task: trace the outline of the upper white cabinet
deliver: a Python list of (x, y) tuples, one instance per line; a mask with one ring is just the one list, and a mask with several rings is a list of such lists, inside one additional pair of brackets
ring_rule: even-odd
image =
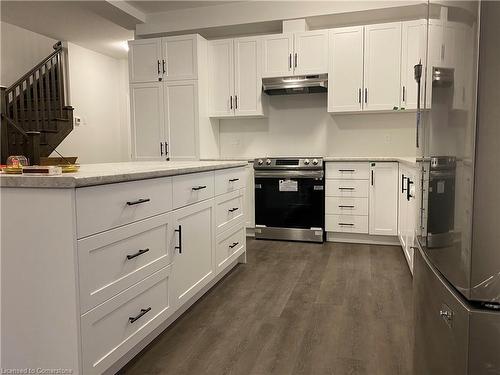
[(168, 81), (177, 80), (182, 80), (197, 79), (197, 35), (183, 35), (181, 36), (165, 37), (161, 39), (163, 55), (162, 68), (162, 72), (164, 79)]
[(135, 83), (146, 82), (197, 79), (197, 35), (180, 36), (146, 39), (129, 41), (129, 75), (130, 83)]
[(218, 118), (238, 116), (261, 116), (265, 115), (262, 103), (261, 64), (261, 41), (256, 37), (218, 40), (209, 42), (209, 75), (210, 79), (209, 88), (209, 116)]
[(129, 51), (128, 55), (129, 65), (129, 77), (130, 83), (145, 82), (155, 82), (161, 80), (162, 74), (162, 64), (161, 39), (157, 38), (153, 39), (149, 39), (129, 41)]
[(329, 32), (329, 87), (328, 112), (390, 111), (416, 108), (417, 87), (414, 78), (413, 67), (421, 61), (425, 63), (425, 52), (426, 20), (418, 20), (417, 21), (399, 22), (333, 29)]
[(390, 110), (399, 108), (401, 52), (401, 22), (389, 23), (365, 26), (365, 45), (364, 68), (364, 110)]
[(397, 235), (398, 225), (398, 162), (372, 162), (370, 170), (369, 205), (369, 234), (374, 235), (389, 235), (387, 236)]
[(163, 83), (157, 82), (132, 84), (130, 86), (131, 120), (132, 144), (132, 157), (136, 160), (153, 160), (165, 157), (165, 141), (163, 87)]
[[(402, 22), (402, 49), (401, 72), (401, 108), (408, 109), (417, 109), (417, 100), (418, 90), (417, 83), (414, 77), (414, 66), (421, 62), (424, 66), (426, 62), (426, 20)], [(424, 90), (422, 85), (421, 92), (421, 104), (423, 107)]]
[(327, 30), (320, 30), (316, 31), (311, 31), (265, 36), (262, 40), (262, 58), (263, 64), (262, 77), (276, 77), (296, 75), (304, 75), (326, 73), (328, 70), (328, 34)]
[(363, 44), (364, 26), (357, 27), (339, 28), (330, 31), (329, 44), (330, 57), (328, 97), (328, 112), (353, 112), (362, 110), (363, 70)]

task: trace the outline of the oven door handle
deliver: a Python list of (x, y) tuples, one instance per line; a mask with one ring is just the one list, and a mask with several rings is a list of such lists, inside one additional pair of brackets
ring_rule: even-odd
[(324, 177), (324, 173), (322, 170), (316, 171), (305, 171), (301, 170), (297, 171), (297, 170), (293, 171), (289, 170), (290, 171), (275, 171), (271, 170), (267, 171), (261, 170), (255, 170), (255, 178), (267, 178), (290, 179), (311, 179), (309, 178), (321, 179)]

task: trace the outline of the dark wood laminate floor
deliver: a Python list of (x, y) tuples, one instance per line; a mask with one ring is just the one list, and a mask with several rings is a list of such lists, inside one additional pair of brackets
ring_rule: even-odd
[(412, 305), (411, 278), (400, 247), (327, 243), (313, 244), (248, 240), (248, 264), (238, 266), (120, 372), (126, 374), (181, 374), (289, 375), (321, 375), (325, 374), (346, 375), (362, 374), (377, 375), (411, 374), (412, 350)]

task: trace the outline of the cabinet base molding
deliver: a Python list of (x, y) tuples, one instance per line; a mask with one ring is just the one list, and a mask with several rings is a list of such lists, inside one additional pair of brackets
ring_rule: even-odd
[(246, 263), (246, 252), (244, 252), (226, 268), (222, 271), (202, 289), (185, 303), (175, 311), (175, 313), (162, 323), (138, 344), (107, 370), (103, 373), (106, 375), (110, 375), (115, 374), (129, 362), (166, 329), (173, 323), (193, 305), (208, 291), (230, 272), (231, 272), (238, 263)]
[(246, 227), (246, 236), (249, 237), (255, 237), (255, 228), (251, 227)]
[(400, 246), (399, 240), (397, 236), (389, 236), (375, 235), (363, 234), (349, 233), (331, 232), (327, 232), (327, 242), (352, 243), (364, 244), (383, 245), (396, 246)]

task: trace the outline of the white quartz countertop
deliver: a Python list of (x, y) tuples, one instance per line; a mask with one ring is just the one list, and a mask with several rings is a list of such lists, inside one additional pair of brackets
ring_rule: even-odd
[(0, 174), (0, 187), (33, 188), (73, 188), (131, 181), (170, 176), (237, 167), (246, 166), (248, 162), (240, 161), (152, 161), (150, 162), (126, 162), (116, 163), (82, 164), (78, 173), (69, 173), (57, 176), (38, 176), (12, 175)]
[(398, 162), (406, 165), (411, 167), (415, 167), (417, 166), (415, 157), (389, 157), (385, 156), (383, 157), (370, 157), (324, 157), (324, 162), (353, 162), (357, 161), (362, 162), (360, 161), (373, 162)]

